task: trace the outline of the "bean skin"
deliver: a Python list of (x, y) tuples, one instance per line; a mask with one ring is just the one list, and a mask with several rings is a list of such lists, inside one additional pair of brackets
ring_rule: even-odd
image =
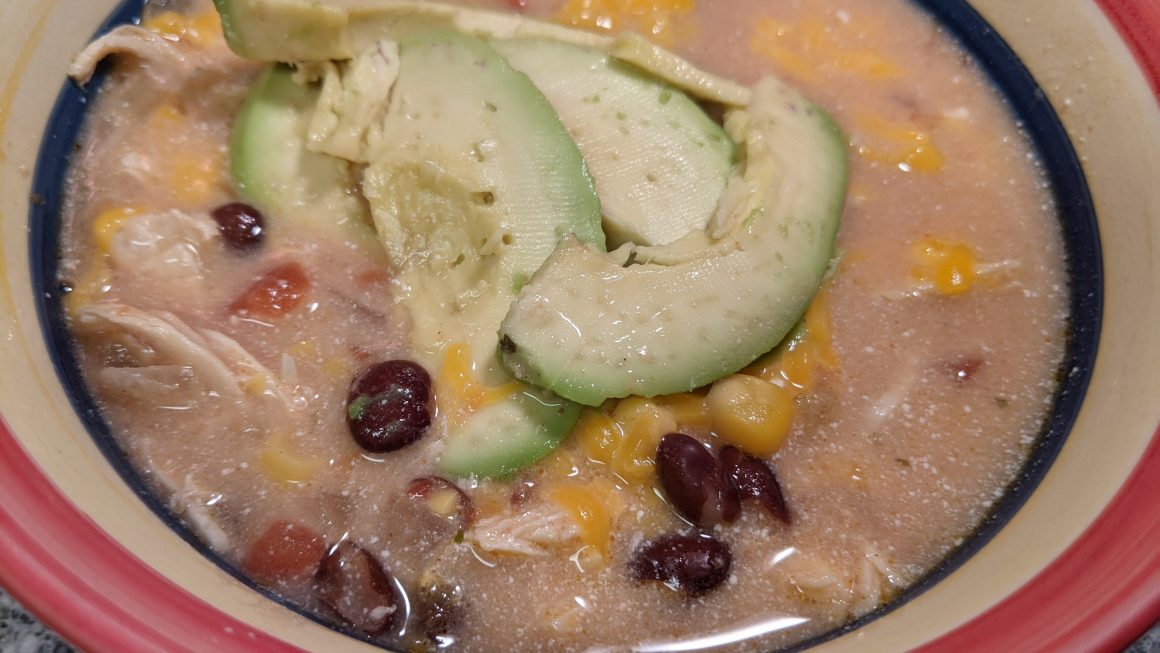
[(754, 499), (774, 518), (788, 525), (792, 523), (791, 514), (772, 466), (766, 461), (744, 453), (736, 447), (727, 446), (719, 453), (725, 482), (741, 500)]
[(218, 225), (219, 232), (227, 246), (235, 251), (242, 252), (250, 251), (262, 245), (265, 237), (265, 220), (261, 212), (253, 206), (240, 202), (235, 202), (218, 207), (211, 212), (211, 216)]
[(317, 596), (337, 617), (354, 628), (369, 635), (377, 635), (399, 624), (403, 616), (402, 601), (396, 590), (391, 576), (373, 555), (365, 549), (349, 541), (344, 541), (333, 548), (324, 560), (315, 576)]
[(687, 533), (671, 533), (645, 544), (634, 553), (629, 565), (630, 576), (637, 581), (650, 580), (662, 582), (671, 589), (692, 596), (702, 595), (717, 587), (729, 577), (732, 561), (731, 551), (727, 544), (707, 534)]
[(356, 442), (367, 451), (377, 453), (394, 451), (412, 444), (424, 435), (431, 422), (431, 382), (429, 374), (417, 363), (404, 360), (392, 360), (365, 367), (353, 380), (348, 396), (347, 415), (348, 428)]
[(728, 523), (736, 520), (740, 511), (740, 503), (737, 493), (725, 482), (718, 459), (696, 439), (680, 433), (670, 433), (661, 439), (656, 455), (656, 468), (663, 488), (670, 502), (685, 518), (698, 527), (708, 528), (720, 523)]

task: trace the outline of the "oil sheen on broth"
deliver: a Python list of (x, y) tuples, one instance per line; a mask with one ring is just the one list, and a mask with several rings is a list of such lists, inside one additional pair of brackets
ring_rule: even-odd
[[(967, 538), (1021, 467), (1052, 399), (1067, 318), (1062, 248), (1043, 175), (1007, 108), (966, 54), (928, 17), (901, 0), (735, 0), (714, 5), (707, 0), (528, 0), (494, 6), (593, 30), (635, 30), (713, 72), (746, 84), (775, 73), (832, 114), (847, 138), (851, 176), (838, 241), (840, 261), (809, 309), (797, 338), (747, 368), (745, 373), (777, 385), (774, 421), (786, 423), (784, 443), (719, 437), (717, 404), (696, 393), (647, 400), (631, 398), (586, 410), (564, 444), (543, 460), (505, 480), (433, 479), (444, 413), (417, 444), (390, 453), (370, 453), (353, 442), (347, 422), (350, 379), (371, 362), (410, 358), (407, 317), (396, 303), (397, 284), (381, 253), (266, 217), (264, 243), (246, 248), (222, 233), (210, 212), (237, 201), (228, 164), (230, 126), (260, 67), (229, 52), (208, 2), (147, 4), (143, 27), (164, 37), (125, 47), (94, 106), (68, 185), (61, 278), (73, 289), (65, 301), (86, 379), (122, 448), (165, 503), (213, 550), (256, 582), (331, 620), (373, 633), (377, 641), (464, 651), (617, 649), (699, 639), (735, 650), (767, 650), (815, 636), (869, 612), (898, 595)], [(724, 583), (695, 597), (631, 575), (629, 562), (645, 543), (688, 528), (660, 490), (654, 458), (660, 437), (673, 430), (722, 445), (768, 451), (791, 517), (789, 525), (747, 500), (737, 521), (708, 529), (731, 549), (732, 565)], [(479, 392), (465, 352), (452, 347), (441, 367), (428, 366), (435, 394)], [(406, 620), (384, 619), (379, 564), (413, 607)]]

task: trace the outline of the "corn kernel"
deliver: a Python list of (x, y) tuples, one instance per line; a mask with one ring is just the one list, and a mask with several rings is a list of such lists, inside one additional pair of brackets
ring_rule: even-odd
[(975, 284), (978, 278), (975, 268), (976, 258), (970, 248), (961, 244), (953, 244), (931, 238), (924, 238), (915, 243), (911, 249), (916, 263), (912, 274), (917, 281), (931, 284), (938, 293), (949, 296), (958, 295), (969, 291)]
[(838, 358), (832, 346), (832, 323), (830, 318), (828, 294), (824, 288), (808, 307), (799, 330), (771, 353), (763, 357), (742, 372), (758, 377), (779, 386), (789, 394), (791, 398), (813, 390), (821, 376), (822, 371), (835, 370), (838, 366)]
[(322, 367), (323, 372), (330, 380), (348, 380), (351, 372), (350, 366), (348, 362), (340, 358), (330, 358), (323, 362)]
[(503, 400), (524, 390), (525, 385), (517, 381), (512, 381), (496, 386), (489, 386), (476, 379), (475, 368), (470, 349), (466, 344), (457, 343), (448, 346), (444, 354), (444, 361), (437, 380), (437, 402), (440, 411), (446, 413), (453, 424), (458, 423), (469, 414), (489, 405)]
[(769, 18), (757, 21), (749, 45), (751, 51), (772, 61), (784, 72), (804, 81), (816, 82), (821, 80), (820, 72), (828, 70), (844, 71), (875, 80), (897, 77), (902, 71), (895, 62), (868, 48), (855, 48), (843, 45), (842, 41), (854, 41), (856, 34), (834, 36), (835, 32), (847, 32), (854, 29), (865, 30), (868, 24), (865, 20), (842, 22), (830, 25), (816, 19), (804, 20), (798, 23), (785, 23)]
[(608, 415), (596, 410), (585, 408), (574, 429), (575, 438), (584, 454), (591, 460), (611, 466), (618, 442), (623, 438), (623, 433), (617, 423)]
[(259, 460), (259, 467), (264, 473), (275, 481), (291, 484), (305, 483), (311, 481), (321, 465), (320, 461), (302, 455), (296, 452), (289, 437), (280, 432), (272, 435), (267, 441), (266, 446)]
[(682, 18), (689, 16), (694, 8), (694, 0), (569, 0), (556, 16), (558, 21), (578, 27), (616, 32), (630, 30), (646, 35), (663, 45), (669, 45), (688, 37), (689, 25), (681, 22)]
[(293, 344), (288, 348), (288, 352), (295, 358), (301, 360), (315, 360), (318, 356), (317, 346), (313, 342), (306, 340), (299, 340)]
[(216, 13), (212, 11), (205, 11), (190, 15), (169, 11), (148, 16), (142, 23), (142, 27), (172, 40), (181, 40), (201, 45), (222, 37), (221, 25)]
[(206, 204), (221, 190), (222, 172), (222, 163), (219, 156), (191, 153), (183, 153), (175, 156), (169, 171), (168, 184), (174, 195), (179, 201), (190, 204)]
[(707, 401), (713, 424), (713, 430), (718, 436), (755, 456), (764, 457), (773, 454), (783, 446), (788, 435), (794, 414), (794, 406), (791, 396), (780, 387), (762, 379), (750, 375), (737, 374), (717, 381), (710, 390)]
[(107, 254), (111, 251), (113, 240), (116, 234), (129, 218), (140, 213), (135, 207), (120, 207), (105, 210), (98, 214), (92, 224), (93, 241), (100, 253)]
[(613, 416), (620, 426), (623, 436), (616, 448), (612, 464), (613, 471), (628, 481), (645, 482), (653, 477), (656, 450), (660, 440), (665, 434), (676, 430), (676, 422), (671, 413), (651, 400), (638, 397), (630, 397), (620, 402), (614, 411)]
[(548, 489), (546, 495), (549, 500), (563, 508), (572, 518), (579, 527), (581, 540), (585, 544), (594, 548), (606, 559), (612, 530), (612, 515), (623, 509), (623, 501), (611, 485), (597, 481), (589, 484), (581, 484), (571, 483), (556, 485)]
[(164, 103), (157, 106), (150, 114), (147, 120), (149, 127), (153, 129), (162, 131), (173, 132), (180, 128), (185, 119), (184, 115), (179, 108), (169, 103)]
[(704, 397), (695, 393), (681, 393), (656, 398), (659, 404), (668, 410), (673, 416), (677, 425), (688, 428), (702, 428), (707, 429), (711, 427), (711, 421)]
[(444, 517), (450, 517), (455, 514), (460, 510), (460, 506), (461, 498), (458, 491), (452, 488), (443, 488), (432, 493), (425, 500), (427, 507), (435, 514)]
[(258, 396), (267, 392), (270, 387), (271, 381), (270, 377), (264, 373), (256, 373), (245, 379), (242, 383), (244, 391), (253, 396)]
[(891, 164), (906, 172), (914, 172), (930, 174), (940, 171), (945, 164), (945, 157), (934, 142), (930, 131), (908, 123), (900, 123), (884, 120), (875, 116), (865, 115), (858, 119), (853, 145), (859, 155), (869, 160)]

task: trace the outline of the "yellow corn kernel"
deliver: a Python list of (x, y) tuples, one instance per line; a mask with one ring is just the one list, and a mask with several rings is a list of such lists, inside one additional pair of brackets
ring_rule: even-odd
[(444, 517), (450, 517), (458, 513), (460, 509), (461, 498), (458, 491), (453, 488), (443, 488), (432, 493), (425, 499), (425, 503), (430, 510), (435, 514)]
[(190, 15), (169, 11), (151, 15), (141, 22), (143, 27), (171, 40), (181, 40), (201, 45), (222, 37), (221, 24), (215, 11), (205, 11)]
[(156, 130), (172, 133), (178, 130), (185, 120), (185, 117), (179, 108), (169, 103), (164, 103), (159, 105), (152, 111), (147, 119), (148, 126)]
[(182, 202), (192, 204), (203, 204), (211, 200), (219, 191), (222, 178), (220, 156), (191, 153), (182, 153), (175, 156), (169, 171), (168, 183), (175, 197)]
[(763, 457), (773, 454), (783, 446), (788, 435), (794, 414), (793, 400), (787, 392), (780, 387), (757, 377), (741, 374), (736, 374), (715, 382), (706, 399), (713, 424), (713, 431), (720, 437), (753, 455)]
[(614, 410), (613, 419), (619, 424), (623, 437), (618, 444), (613, 455), (612, 470), (626, 480), (636, 482), (646, 482), (653, 477), (656, 450), (660, 440), (665, 434), (676, 430), (677, 426), (672, 413), (651, 400), (638, 397), (630, 397), (621, 401)]
[(317, 346), (313, 342), (306, 340), (299, 340), (291, 345), (288, 349), (288, 353), (295, 358), (301, 360), (315, 360), (318, 356), (318, 351)]
[(323, 372), (330, 380), (349, 380), (351, 370), (348, 361), (340, 358), (329, 358), (323, 362), (322, 367)]
[(256, 373), (246, 378), (242, 383), (242, 387), (245, 392), (253, 396), (258, 396), (264, 394), (270, 388), (271, 380), (267, 374), (263, 373)]
[(858, 119), (853, 144), (858, 154), (869, 160), (891, 164), (906, 172), (915, 172), (929, 174), (940, 171), (945, 163), (945, 157), (935, 143), (930, 131), (913, 124), (892, 122), (870, 115), (863, 115)]
[(259, 459), (259, 466), (262, 471), (273, 480), (284, 483), (295, 484), (310, 482), (322, 465), (321, 461), (302, 455), (295, 451), (293, 444), (290, 438), (283, 433), (277, 432), (268, 439), (264, 450)]
[(100, 253), (107, 254), (111, 251), (113, 240), (116, 234), (129, 218), (140, 213), (135, 207), (116, 207), (118, 208), (107, 209), (98, 214), (92, 223), (92, 235), (94, 244)]
[(564, 509), (579, 527), (581, 541), (586, 545), (592, 547), (606, 559), (612, 530), (612, 515), (623, 509), (623, 501), (613, 486), (597, 481), (589, 484), (568, 483), (552, 486), (547, 490), (546, 497)]
[(952, 244), (932, 238), (924, 238), (913, 244), (912, 253), (916, 263), (912, 273), (917, 281), (931, 284), (938, 293), (949, 296), (961, 294), (970, 290), (979, 279), (975, 269), (976, 259), (971, 249), (961, 244)]
[(610, 466), (618, 444), (623, 437), (623, 433), (617, 423), (608, 415), (597, 410), (587, 408), (582, 411), (581, 416), (573, 430), (575, 439), (586, 456), (591, 460)]
[(705, 397), (695, 393), (681, 393), (657, 398), (658, 403), (672, 414), (677, 425), (689, 428), (702, 428), (707, 429), (711, 427), (711, 421), (705, 401)]
[(444, 361), (437, 380), (437, 401), (440, 411), (446, 413), (454, 424), (469, 414), (486, 406), (503, 400), (524, 390), (525, 386), (517, 381), (512, 381), (496, 386), (489, 386), (477, 380), (470, 348), (465, 344), (457, 343), (448, 346), (444, 354)]
[(689, 25), (680, 21), (694, 10), (694, 0), (569, 0), (556, 15), (556, 19), (561, 22), (583, 28), (616, 32), (629, 29), (648, 36), (662, 45), (670, 45), (683, 38), (688, 38)]
[(823, 371), (831, 371), (838, 368), (838, 358), (832, 346), (832, 323), (830, 318), (828, 293), (823, 288), (807, 309), (798, 332), (769, 354), (763, 357), (742, 372), (761, 378), (781, 387), (792, 398), (814, 389)]
[(831, 25), (816, 19), (809, 19), (796, 23), (786, 23), (769, 18), (756, 21), (749, 45), (751, 51), (772, 61), (784, 72), (805, 81), (821, 81), (821, 71), (835, 70), (851, 73), (875, 80), (897, 77), (902, 71), (896, 63), (871, 49), (849, 47), (842, 43), (856, 41), (858, 37), (852, 30), (866, 30), (868, 25), (866, 20), (839, 22)]

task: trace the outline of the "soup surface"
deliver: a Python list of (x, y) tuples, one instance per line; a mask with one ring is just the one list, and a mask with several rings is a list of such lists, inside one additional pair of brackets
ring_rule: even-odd
[[(438, 468), (455, 397), (486, 405), (498, 390), (479, 377), (468, 345), (450, 341), (434, 352), (416, 350), (400, 277), (372, 245), (266, 213), (260, 238), (233, 204), (245, 199), (230, 171), (231, 128), (263, 66), (230, 52), (209, 2), (149, 3), (141, 25), (159, 38), (129, 38), (89, 54), (117, 53), (69, 177), (61, 278), (72, 288), (65, 303), (84, 374), (119, 444), (158, 495), (211, 549), (255, 582), (331, 622), (406, 650), (663, 650), (670, 646), (763, 650), (796, 643), (869, 613), (898, 595), (968, 537), (1018, 472), (1050, 407), (1065, 336), (1067, 294), (1062, 249), (1048, 190), (1027, 141), (976, 65), (929, 17), (901, 0), (737, 0), (497, 1), (488, 6), (592, 30), (635, 30), (713, 72), (747, 85), (776, 74), (831, 113), (848, 141), (849, 181), (833, 268), (793, 338), (743, 371), (756, 389), (731, 405), (717, 388), (649, 399), (633, 397), (586, 409), (563, 443), (540, 461), (502, 478), (450, 477)], [(676, 574), (656, 583), (641, 571), (649, 545), (694, 529), (673, 506), (656, 469), (660, 438), (678, 430), (719, 451), (734, 444), (774, 471), (783, 500), (743, 500), (739, 518), (703, 530), (729, 557), (728, 572), (705, 589)], [(351, 438), (352, 379), (377, 362), (414, 360), (431, 375), (433, 423), (417, 443), (375, 454)], [(357, 183), (343, 197), (362, 203)]]

